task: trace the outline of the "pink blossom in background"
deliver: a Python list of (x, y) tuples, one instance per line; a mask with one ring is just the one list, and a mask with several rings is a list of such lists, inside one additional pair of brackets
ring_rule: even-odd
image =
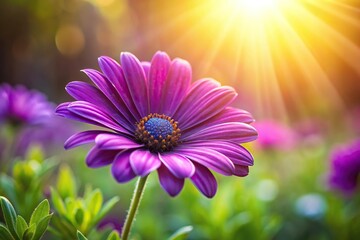
[(254, 126), (257, 130), (259, 134), (258, 139), (254, 145), (260, 149), (267, 150), (288, 150), (292, 149), (295, 145), (297, 141), (297, 137), (295, 131), (283, 124), (274, 120), (260, 120), (256, 122), (255, 121)]

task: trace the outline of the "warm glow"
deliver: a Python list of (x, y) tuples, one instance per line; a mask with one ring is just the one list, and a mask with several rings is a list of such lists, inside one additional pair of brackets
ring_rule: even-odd
[[(344, 0), (199, 0), (197, 1), (188, 1), (183, 5), (164, 4), (160, 16), (149, 18), (149, 25), (139, 25), (141, 31), (146, 31), (146, 35), (141, 32), (141, 36), (134, 43), (134, 48), (139, 45), (150, 46), (166, 45), (171, 53), (183, 48), (188, 49), (193, 55), (192, 61), (201, 64), (193, 70), (197, 76), (211, 75), (225, 84), (234, 85), (240, 92), (239, 97), (252, 104), (251, 109), (255, 116), (273, 118), (288, 118), (288, 110), (299, 115), (308, 115), (312, 112), (325, 112), (325, 110), (342, 110), (344, 105), (339, 93), (339, 79), (346, 76), (340, 76), (340, 66), (351, 74), (360, 75), (360, 47), (355, 37), (360, 26), (359, 9)], [(111, 12), (120, 8), (112, 6), (120, 1), (113, 1), (109, 8), (101, 8), (106, 16), (111, 19)], [(100, 27), (103, 42), (108, 44), (109, 40)], [(136, 22), (136, 15), (129, 17), (129, 23)], [(161, 6), (149, 4), (149, 9), (157, 9)], [(145, 14), (148, 8), (138, 8)], [(329, 99), (330, 103), (325, 103), (323, 99)], [(87, 0), (93, 2), (98, 2), (98, 0)], [(120, 27), (115, 24), (114, 29)], [(181, 57), (187, 58), (185, 54)]]
[(245, 12), (252, 14), (258, 14), (263, 13), (267, 11), (276, 6), (276, 5), (278, 1), (276, 0), (229, 0), (229, 4), (235, 7), (233, 9), (242, 10)]
[[(299, 114), (306, 114), (309, 105), (314, 109), (323, 109), (321, 100), (330, 96), (332, 109), (342, 109), (343, 103), (331, 81), (331, 71), (336, 66), (336, 62), (345, 61), (352, 69), (360, 74), (360, 66), (358, 62), (360, 55), (360, 49), (345, 34), (347, 26), (359, 26), (359, 20), (355, 16), (357, 10), (349, 7), (340, 1), (267, 0), (228, 0), (224, 1), (212, 0), (205, 3), (201, 6), (194, 7), (193, 11), (175, 20), (180, 22), (184, 19), (196, 19), (191, 21), (197, 23), (190, 26), (187, 33), (182, 35), (176, 43), (180, 45), (196, 33), (200, 32), (204, 42), (212, 39), (202, 60), (202, 69), (201, 73), (205, 74), (212, 70), (217, 59), (227, 55), (230, 60), (229, 69), (232, 73), (233, 79), (231, 83), (235, 85), (245, 93), (241, 97), (251, 99), (257, 116), (276, 117), (282, 116), (286, 119), (288, 102), (298, 107)], [(327, 14), (334, 14), (335, 9), (336, 17), (323, 17)], [(256, 95), (246, 96), (249, 91)], [(308, 97), (304, 98), (304, 92)]]

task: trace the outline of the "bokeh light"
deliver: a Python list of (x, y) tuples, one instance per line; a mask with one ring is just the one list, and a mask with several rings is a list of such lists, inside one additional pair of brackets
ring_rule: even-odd
[(71, 56), (79, 54), (83, 49), (85, 43), (84, 36), (80, 28), (76, 26), (72, 25), (63, 25), (65, 26), (60, 26), (56, 33), (55, 40), (57, 48), (61, 54), (63, 54), (67, 56)]

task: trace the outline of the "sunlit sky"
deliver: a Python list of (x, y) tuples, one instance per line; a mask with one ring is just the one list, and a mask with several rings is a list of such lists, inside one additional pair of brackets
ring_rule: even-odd
[[(111, 32), (122, 39), (128, 37), (123, 33), (132, 34), (132, 42), (126, 46), (129, 50), (142, 51), (145, 47), (150, 53), (160, 49), (170, 52), (171, 55), (186, 58), (195, 66), (194, 73), (195, 77), (213, 76), (223, 83), (234, 85), (240, 93), (240, 98), (246, 102), (251, 102), (251, 109), (257, 116), (268, 117), (287, 118), (289, 109), (299, 115), (304, 115), (312, 111), (321, 113), (327, 109), (340, 112), (345, 106), (346, 92), (339, 92), (342, 78), (348, 78), (348, 84), (357, 84), (359, 90), (360, 74), (360, 7), (358, 1), (330, 0), (256, 0), (166, 1), (155, 1), (144, 4), (110, 0), (88, 0), (96, 6), (106, 19), (113, 24)], [(116, 24), (117, 17), (132, 8), (133, 12), (128, 17), (126, 26)], [(102, 28), (97, 36), (103, 44), (110, 44)], [(77, 34), (74, 29), (66, 29), (73, 34)], [(125, 46), (118, 46), (120, 52)], [(57, 38), (62, 36), (60, 31)], [(112, 44), (117, 44), (115, 39)]]
[[(295, 102), (301, 112), (306, 109), (305, 105), (323, 104), (322, 98), (326, 98), (334, 110), (343, 108), (343, 102), (331, 81), (331, 71), (327, 71), (327, 68), (336, 68), (337, 60), (345, 61), (358, 75), (360, 71), (360, 50), (347, 34), (351, 27), (359, 27), (358, 9), (352, 8), (338, 1), (301, 1), (279, 0), (261, 0), (257, 1), (245, 0), (229, 0), (227, 1), (214, 1), (205, 6), (207, 14), (203, 19), (212, 18), (214, 28), (218, 30), (212, 46), (206, 56), (203, 72), (207, 73), (212, 66), (214, 59), (225, 52), (231, 52), (234, 57), (233, 72), (234, 76), (241, 76), (247, 83), (239, 85), (246, 88), (243, 94), (250, 92), (256, 103), (254, 108), (262, 115), (272, 117), (287, 116), (285, 105), (287, 101)], [(205, 20), (191, 27), (189, 31), (196, 28), (205, 29), (209, 26), (209, 21)], [(281, 87), (286, 88), (287, 98), (281, 92)], [(223, 19), (218, 24), (215, 20)], [(303, 99), (308, 95), (311, 99)]]

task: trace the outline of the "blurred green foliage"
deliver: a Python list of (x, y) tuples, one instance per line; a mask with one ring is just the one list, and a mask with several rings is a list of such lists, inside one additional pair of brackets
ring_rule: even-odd
[[(70, 168), (66, 165), (61, 165), (56, 185), (57, 189), (51, 188), (51, 200), (56, 213), (54, 217), (53, 224), (51, 230), (54, 234), (62, 239), (75, 239), (77, 235), (79, 237), (78, 230), (85, 236), (92, 236), (92, 234), (96, 234), (96, 226), (99, 221), (104, 218), (119, 200), (119, 197), (116, 196), (110, 199), (106, 202), (104, 202), (102, 192), (98, 189), (93, 189), (88, 184), (85, 189), (83, 197), (78, 197), (77, 192), (77, 185), (73, 174)], [(97, 239), (101, 238), (97, 235)]]
[(30, 221), (28, 222), (21, 216), (17, 214), (14, 208), (7, 198), (1, 196), (0, 199), (1, 204), (1, 208), (3, 213), (6, 225), (7, 226), (0, 224), (0, 239), (5, 240), (37, 240), (41, 239), (48, 227), (52, 214), (50, 210), (49, 202), (47, 200), (43, 200), (34, 210), (31, 215)]
[(46, 159), (45, 160), (40, 148), (34, 147), (28, 152), (25, 160), (17, 159), (13, 163), (10, 176), (4, 172), (0, 173), (0, 194), (7, 196), (10, 200), (17, 208), (20, 214), (26, 218), (29, 218), (34, 208), (44, 197), (44, 192), (46, 189), (51, 173), (55, 169), (57, 162), (53, 159)]

